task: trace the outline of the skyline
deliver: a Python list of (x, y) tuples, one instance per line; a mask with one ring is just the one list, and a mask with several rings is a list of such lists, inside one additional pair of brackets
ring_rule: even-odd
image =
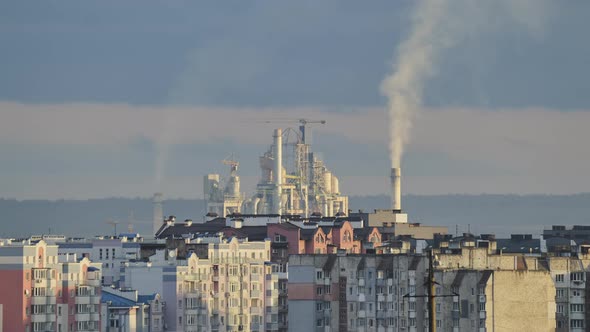
[[(409, 33), (411, 4), (382, 2), (362, 6), (353, 2), (246, 4), (236, 6), (181, 3), (162, 6), (154, 2), (104, 3), (80, 5), (69, 1), (42, 3), (43, 11), (35, 11), (27, 4), (1, 4), (0, 39), (6, 51), (0, 57), (0, 117), (0, 154), (4, 171), (0, 175), (0, 197), (23, 199), (93, 198), (118, 196), (145, 197), (162, 190), (168, 197), (199, 198), (203, 174), (214, 172), (228, 173), (220, 161), (232, 152), (236, 154), (245, 188), (250, 192), (258, 178), (257, 159), (271, 142), (272, 128), (294, 126), (298, 118), (323, 119), (328, 124), (314, 127), (314, 149), (342, 179), (341, 187), (348, 195), (376, 195), (386, 193), (389, 168), (386, 102), (378, 87), (389, 71), (396, 48)], [(563, 4), (522, 1), (508, 11), (477, 27), (476, 32), (441, 53), (435, 71), (424, 87), (424, 107), (416, 119), (404, 160), (404, 194), (487, 193), (564, 194), (589, 192), (590, 180), (585, 174), (590, 165), (590, 157), (583, 143), (590, 140), (584, 124), (590, 123), (590, 95), (584, 90), (588, 87), (590, 46), (580, 42), (579, 35), (589, 23), (584, 19), (590, 5), (582, 2)], [(156, 185), (157, 165), (165, 160), (163, 186)], [(268, 119), (290, 119), (289, 123), (263, 123)]]

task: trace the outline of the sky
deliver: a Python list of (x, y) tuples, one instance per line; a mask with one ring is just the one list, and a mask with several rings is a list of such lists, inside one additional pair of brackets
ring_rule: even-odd
[[(411, 33), (414, 1), (302, 1), (210, 2), (170, 1), (80, 1), (0, 2), (0, 198), (45, 199), (149, 196), (159, 190), (169, 197), (201, 198), (202, 175), (212, 172), (228, 173), (221, 161), (233, 152), (240, 162), (240, 173), (246, 189), (252, 189), (259, 177), (258, 157), (268, 149), (274, 127), (295, 127), (299, 118), (326, 120), (326, 125), (314, 125), (314, 149), (340, 179), (341, 189), (349, 195), (370, 195), (386, 193), (389, 164), (386, 99), (380, 92), (381, 82), (391, 71), (399, 44)], [(477, 22), (465, 20), (465, 34), (440, 54), (423, 90), (423, 108), (416, 117), (402, 162), (404, 194), (483, 193), (533, 193), (564, 194), (590, 191), (590, 147), (590, 44), (585, 33), (590, 30), (590, 1), (553, 2), (517, 0), (502, 10), (475, 8), (486, 14)], [(455, 7), (458, 18), (467, 12)]]

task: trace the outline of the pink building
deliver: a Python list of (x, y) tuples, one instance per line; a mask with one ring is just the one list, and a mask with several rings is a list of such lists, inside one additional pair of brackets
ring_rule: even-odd
[(366, 253), (368, 249), (373, 249), (381, 244), (381, 234), (378, 229), (373, 227), (360, 229), (354, 229), (349, 221), (340, 221), (328, 226), (316, 226), (300, 227), (289, 222), (277, 224), (269, 224), (267, 227), (267, 237), (271, 239), (275, 243), (288, 243), (287, 254), (319, 254), (334, 253), (338, 250), (344, 250), (349, 253)]
[(43, 240), (35, 244), (22, 244), (0, 243), (0, 303), (2, 310), (2, 319), (0, 323), (3, 331), (95, 331), (100, 329), (100, 288), (101, 272), (99, 263), (91, 263), (86, 257), (79, 261), (72, 257), (68, 257), (65, 262), (58, 261), (58, 247), (54, 245), (47, 245)]

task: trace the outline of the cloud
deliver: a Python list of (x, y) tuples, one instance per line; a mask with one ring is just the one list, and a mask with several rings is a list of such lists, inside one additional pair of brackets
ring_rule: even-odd
[[(10, 164), (0, 175), (0, 197), (94, 197), (128, 195), (148, 196), (153, 191), (154, 147), (160, 138), (163, 119), (169, 118), (170, 167), (165, 176), (164, 190), (171, 196), (199, 197), (201, 176), (208, 172), (219, 171), (218, 160), (235, 151), (242, 161), (241, 170), (246, 187), (252, 188), (257, 178), (257, 157), (267, 149), (271, 141), (273, 127), (297, 127), (299, 118), (324, 119), (328, 124), (315, 127), (315, 151), (320, 152), (327, 164), (341, 180), (341, 186), (348, 194), (375, 194), (387, 192), (387, 117), (385, 108), (350, 108), (344, 113), (325, 107), (259, 108), (152, 107), (117, 104), (24, 104), (1, 102), (0, 107), (0, 153), (5, 165)], [(561, 112), (548, 109), (480, 109), (447, 108), (425, 110), (416, 120), (416, 128), (404, 165), (404, 193), (568, 193), (586, 191), (590, 188), (590, 179), (586, 174), (590, 166), (590, 156), (585, 142), (590, 141), (586, 126), (590, 121), (590, 111)], [(57, 172), (61, 165), (67, 165), (67, 172)], [(86, 162), (75, 160), (86, 157)]]

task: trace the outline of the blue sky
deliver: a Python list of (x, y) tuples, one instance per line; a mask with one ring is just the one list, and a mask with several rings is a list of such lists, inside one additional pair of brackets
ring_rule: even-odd
[[(22, 198), (78, 198), (112, 196), (148, 196), (157, 189), (153, 181), (160, 141), (169, 139), (164, 190), (171, 196), (199, 197), (201, 176), (208, 172), (225, 170), (219, 161), (233, 151), (241, 158), (243, 179), (253, 186), (258, 175), (257, 158), (270, 142), (273, 125), (260, 125), (259, 120), (269, 117), (298, 119), (303, 116), (329, 119), (328, 124), (316, 129), (316, 148), (352, 194), (382, 193), (388, 166), (385, 102), (378, 87), (390, 68), (398, 45), (410, 31), (413, 1), (302, 1), (214, 2), (102, 1), (98, 2), (56, 1), (32, 2), (0, 2), (0, 159), (0, 196)], [(444, 52), (424, 90), (425, 110), (416, 121), (404, 161), (406, 193), (484, 192), (505, 193), (564, 193), (588, 191), (590, 184), (585, 173), (590, 163), (584, 124), (590, 119), (590, 43), (586, 43), (590, 2), (574, 1), (556, 3), (523, 1), (521, 11), (518, 5), (486, 15), (485, 29), (474, 28), (470, 36)], [(531, 26), (525, 28), (509, 17), (517, 16)]]

